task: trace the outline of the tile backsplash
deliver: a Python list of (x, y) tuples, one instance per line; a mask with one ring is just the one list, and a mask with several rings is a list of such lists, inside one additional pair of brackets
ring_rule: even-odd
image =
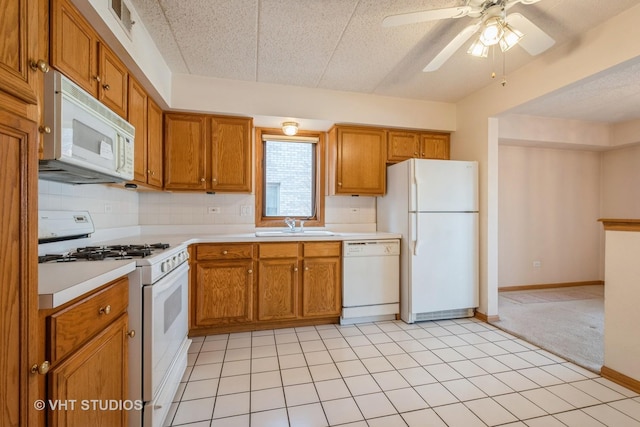
[(84, 210), (89, 211), (94, 222), (96, 229), (105, 229), (135, 226), (139, 224), (139, 192), (124, 189), (122, 186), (98, 184), (74, 185), (42, 180), (38, 180), (39, 191), (38, 210)]
[[(139, 192), (125, 189), (115, 185), (75, 185), (39, 180), (39, 210), (86, 210), (90, 212), (97, 230), (135, 226), (188, 225), (240, 225), (253, 226), (255, 201), (253, 194), (218, 194), (151, 192)], [(361, 197), (327, 196), (325, 200), (325, 222), (328, 227), (337, 227), (347, 231), (351, 225), (375, 230), (376, 214), (376, 201), (374, 197)]]

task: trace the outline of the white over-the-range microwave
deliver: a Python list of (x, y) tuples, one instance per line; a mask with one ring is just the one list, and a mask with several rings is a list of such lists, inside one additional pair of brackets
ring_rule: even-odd
[(44, 134), (43, 155), (39, 163), (39, 179), (50, 180), (75, 184), (98, 183), (111, 183), (127, 181), (133, 179), (134, 160), (134, 138), (135, 130), (133, 126), (56, 70), (45, 74), (44, 125), (47, 129)]

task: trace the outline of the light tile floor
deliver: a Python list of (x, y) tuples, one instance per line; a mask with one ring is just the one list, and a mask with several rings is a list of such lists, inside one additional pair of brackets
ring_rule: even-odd
[(472, 318), (418, 323), (411, 325), (398, 321), (372, 323), (348, 326), (331, 325), (227, 334), (195, 338), (190, 349), (189, 364), (166, 422), (167, 426), (213, 427), (234, 426), (316, 426), (393, 427), (397, 426), (442, 427), (508, 426), (512, 427), (599, 426), (622, 427), (640, 426), (640, 396), (633, 392), (476, 319)]

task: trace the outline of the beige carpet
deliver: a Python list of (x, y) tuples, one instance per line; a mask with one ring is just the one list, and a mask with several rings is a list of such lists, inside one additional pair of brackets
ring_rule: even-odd
[(595, 372), (599, 372), (604, 360), (603, 330), (604, 326), (604, 286), (600, 285), (585, 286), (539, 290), (499, 292), (499, 321), (492, 323), (497, 327), (516, 335), (531, 343)]

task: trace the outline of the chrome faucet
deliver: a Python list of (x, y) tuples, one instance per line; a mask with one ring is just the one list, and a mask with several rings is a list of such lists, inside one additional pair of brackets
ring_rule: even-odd
[(296, 220), (292, 218), (288, 217), (286, 217), (284, 221), (287, 226), (289, 227), (289, 231), (291, 232), (295, 232), (295, 226)]

